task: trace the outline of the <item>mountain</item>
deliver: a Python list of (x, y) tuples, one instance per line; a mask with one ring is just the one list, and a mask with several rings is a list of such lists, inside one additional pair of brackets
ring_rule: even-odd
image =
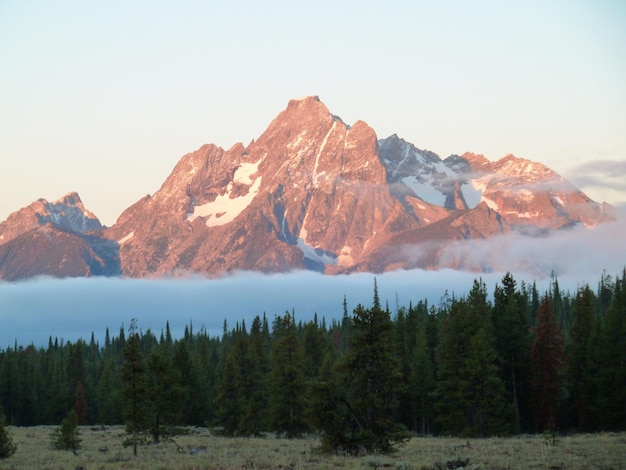
[(0, 243), (5, 243), (25, 233), (49, 223), (59, 228), (82, 233), (101, 229), (102, 225), (95, 215), (86, 209), (77, 193), (71, 192), (56, 201), (51, 203), (44, 199), (39, 199), (28, 206), (10, 214), (6, 221), (0, 223)]
[(17, 280), (42, 275), (61, 277), (68, 277), (121, 274), (117, 244), (92, 233), (103, 228), (98, 219), (84, 207), (78, 193), (70, 193), (52, 203), (41, 198), (30, 205), (11, 214), (6, 221), (0, 223), (0, 279), (9, 280)]
[[(118, 260), (122, 275), (137, 277), (198, 273), (211, 276), (242, 269), (269, 273), (297, 269), (311, 269), (327, 273), (362, 271), (378, 272), (400, 268), (440, 268), (442, 250), (452, 241), (488, 238), (518, 230), (532, 236), (581, 224), (590, 227), (611, 218), (609, 208), (593, 201), (544, 165), (509, 155), (493, 163), (476, 154), (454, 155), (442, 160), (432, 152), (421, 150), (395, 135), (379, 140), (374, 130), (361, 120), (350, 126), (331, 113), (316, 96), (291, 101), (258, 139), (247, 146), (239, 143), (227, 150), (208, 144), (182, 157), (156, 194), (146, 196), (125, 210), (111, 228), (87, 225), (93, 218), (76, 202), (50, 204), (41, 200), (11, 216), (0, 227), (0, 252), (10, 238), (23, 237), (49, 223), (47, 230), (63, 230), (66, 235), (83, 240), (92, 250), (98, 239), (102, 245), (100, 251), (94, 251), (101, 259)], [(413, 254), (421, 249), (421, 255), (405, 256), (407, 246)], [(462, 259), (446, 265), (462, 268)], [(4, 262), (0, 256), (0, 277)]]

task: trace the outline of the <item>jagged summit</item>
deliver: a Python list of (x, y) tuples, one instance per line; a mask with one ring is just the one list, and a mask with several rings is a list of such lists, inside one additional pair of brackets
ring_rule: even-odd
[[(157, 192), (140, 199), (122, 213), (112, 228), (101, 228), (94, 215), (85, 209), (77, 194), (71, 193), (53, 204), (41, 199), (0, 224), (0, 243), (19, 236), (48, 222), (52, 228), (76, 235), (98, 229), (98, 236), (87, 243), (93, 248), (96, 239), (110, 250), (108, 259), (100, 249), (96, 255), (117, 264), (123, 275), (137, 277), (194, 272), (212, 276), (240, 269), (267, 272), (312, 269), (332, 274), (359, 271), (381, 272), (389, 269), (423, 267), (462, 267), (462, 259), (452, 265), (438, 256), (448, 241), (486, 238), (516, 230), (544, 232), (581, 223), (590, 226), (609, 218), (605, 210), (544, 165), (509, 155), (493, 163), (477, 154), (452, 155), (443, 160), (437, 154), (419, 148), (394, 134), (381, 140), (363, 120), (348, 126), (325, 106), (316, 95), (290, 101), (258, 138), (245, 147), (241, 142), (226, 150), (208, 143), (182, 157)], [(428, 245), (427, 257), (403, 256), (405, 245)]]
[(103, 228), (98, 219), (84, 206), (77, 192), (71, 192), (51, 203), (42, 198), (11, 214), (4, 222), (0, 223), (0, 279), (9, 280), (16, 280), (41, 275), (63, 277), (70, 276), (117, 275), (121, 274), (118, 249), (117, 245), (94, 234)]
[(70, 192), (54, 202), (49, 202), (45, 199), (41, 198), (24, 208), (10, 214), (6, 221), (0, 223), (0, 244), (7, 242), (22, 234), (46, 224), (50, 223), (66, 230), (84, 233), (101, 229), (102, 225), (96, 216), (85, 208), (77, 192)]

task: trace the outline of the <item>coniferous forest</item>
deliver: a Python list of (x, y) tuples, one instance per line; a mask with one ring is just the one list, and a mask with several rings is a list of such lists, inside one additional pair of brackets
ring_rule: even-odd
[(144, 331), (134, 322), (112, 335), (107, 329), (103, 345), (92, 339), (61, 343), (52, 337), (47, 347), (16, 346), (0, 351), (0, 415), (5, 414), (7, 424), (18, 426), (61, 423), (72, 409), (81, 425), (124, 424), (135, 447), (141, 435), (157, 442), (178, 426), (207, 426), (226, 436), (255, 436), (274, 433), (293, 438), (316, 433), (326, 451), (389, 451), (411, 435), (491, 436), (541, 432), (626, 431), (626, 269), (620, 276), (603, 275), (596, 286), (585, 285), (573, 293), (561, 291), (556, 279), (547, 292), (539, 292), (534, 284), (518, 283), (511, 274), (505, 275), (490, 296), (485, 283), (476, 279), (468, 295), (456, 298), (445, 293), (438, 306), (422, 301), (392, 310), (381, 302), (374, 279), (372, 306), (359, 305), (349, 313), (345, 297), (342, 317), (329, 322), (317, 316), (310, 322), (299, 322), (295, 311), (268, 318), (265, 314), (229, 327), (225, 322), (222, 337), (213, 337), (188, 325), (182, 338), (172, 338), (168, 323), (162, 332)]

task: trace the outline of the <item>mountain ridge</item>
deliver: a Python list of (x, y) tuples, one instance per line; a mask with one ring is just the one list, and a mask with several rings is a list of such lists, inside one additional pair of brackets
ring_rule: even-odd
[[(364, 271), (439, 267), (438, 255), (450, 240), (484, 239), (514, 231), (539, 234), (580, 224), (590, 227), (611, 219), (610, 207), (593, 201), (543, 164), (509, 155), (493, 162), (478, 154), (452, 155), (443, 160), (433, 152), (422, 150), (394, 134), (381, 140), (363, 120), (349, 125), (328, 110), (316, 96), (290, 101), (259, 137), (246, 146), (238, 142), (227, 150), (209, 143), (181, 157), (156, 193), (143, 197), (122, 212), (113, 226), (103, 227), (73, 192), (53, 205), (42, 199), (38, 208), (29, 206), (0, 224), (0, 277), (6, 279), (7, 263), (1, 256), (10, 244), (47, 223), (85, 241), (86, 233), (114, 252), (107, 260), (118, 260), (119, 266), (108, 265), (102, 272), (133, 277), (160, 276), (187, 272), (215, 276), (238, 270), (280, 272), (295, 269), (311, 269), (331, 274)], [(398, 259), (400, 248), (406, 245), (428, 245), (427, 256), (420, 259)]]

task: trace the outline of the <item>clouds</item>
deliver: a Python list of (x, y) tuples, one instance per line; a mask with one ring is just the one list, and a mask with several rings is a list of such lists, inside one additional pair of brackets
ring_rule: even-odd
[(607, 184), (619, 189), (626, 191), (626, 181), (623, 176), (626, 175), (626, 160), (597, 160), (577, 165), (569, 170), (569, 177), (581, 185), (596, 185)]
[[(367, 273), (344, 276), (326, 276), (315, 273), (302, 271), (286, 274), (264, 275), (253, 273), (238, 273), (232, 276), (214, 280), (199, 278), (153, 280), (109, 278), (38, 279), (24, 282), (0, 284), (0, 348), (13, 345), (15, 339), (20, 344), (46, 345), (49, 337), (73, 341), (81, 337), (88, 340), (93, 330), (98, 341), (103, 342), (105, 329), (109, 327), (111, 334), (117, 334), (122, 324), (128, 326), (132, 318), (137, 318), (139, 327), (144, 331), (149, 328), (159, 334), (169, 320), (173, 335), (180, 337), (186, 324), (192, 322), (196, 331), (203, 327), (212, 335), (221, 335), (224, 319), (230, 327), (243, 320), (250, 325), (254, 316), (266, 313), (270, 321), (277, 315), (294, 310), (298, 320), (311, 320), (315, 313), (329, 322), (342, 317), (344, 294), (350, 311), (358, 304), (372, 305), (374, 275)], [(397, 300), (400, 306), (426, 299), (437, 305), (445, 290), (459, 294), (470, 290), (475, 274), (444, 270), (437, 272), (413, 271), (398, 271), (377, 276), (380, 297), (395, 311)], [(498, 274), (487, 275), (491, 286), (502, 277)]]
[(581, 164), (569, 169), (566, 173), (567, 179), (573, 184), (578, 187), (584, 192), (588, 193), (593, 199), (611, 201), (615, 204), (619, 205), (626, 204), (626, 160), (597, 160)]
[(461, 259), (466, 269), (477, 269), (487, 267), (491, 270), (498, 272), (524, 273), (529, 276), (540, 279), (548, 277), (553, 273), (560, 278), (567, 278), (573, 282), (595, 282), (605, 269), (610, 274), (620, 273), (626, 264), (626, 247), (621, 241), (626, 230), (626, 218), (623, 211), (616, 211), (617, 219), (612, 222), (602, 223), (590, 229), (580, 225), (570, 229), (554, 231), (543, 237), (531, 237), (518, 233), (514, 233), (483, 240), (472, 240), (452, 243), (445, 248), (441, 257), (444, 266)]

